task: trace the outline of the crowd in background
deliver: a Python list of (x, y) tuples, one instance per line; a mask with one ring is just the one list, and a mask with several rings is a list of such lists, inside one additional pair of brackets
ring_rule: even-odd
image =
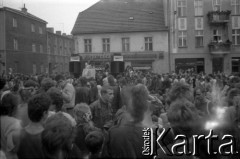
[[(155, 130), (154, 136), (155, 140), (163, 128), (171, 128), (170, 133), (166, 137), (166, 149), (171, 149), (171, 145), (175, 144), (174, 136), (181, 134), (187, 135), (191, 144), (193, 135), (208, 134), (210, 129), (220, 136), (227, 134), (234, 136), (236, 140), (236, 150), (240, 150), (240, 74), (226, 75), (222, 73), (211, 74), (207, 75), (203, 73), (195, 73), (190, 70), (180, 72), (180, 73), (157, 74), (147, 71), (136, 71), (129, 67), (125, 72), (116, 75), (112, 75), (107, 72), (96, 72), (96, 79), (83, 77), (76, 78), (68, 75), (57, 75), (53, 76), (43, 75), (37, 75), (33, 76), (18, 74), (11, 74), (0, 78), (0, 94), (1, 146), (0, 157), (9, 159), (14, 158), (55, 158), (53, 159), (86, 158), (153, 158), (153, 156), (144, 156), (142, 152), (144, 143), (143, 134), (143, 128), (151, 128)], [(225, 156), (218, 154), (207, 154), (206, 141), (201, 141), (198, 150), (199, 154), (195, 156), (187, 155), (177, 156), (172, 156), (172, 158), (198, 158), (202, 159), (211, 158), (239, 158), (239, 154)], [(159, 158), (171, 158), (171, 156), (166, 156), (160, 148), (154, 144), (154, 151)], [(215, 152), (221, 142), (221, 141), (214, 143)]]

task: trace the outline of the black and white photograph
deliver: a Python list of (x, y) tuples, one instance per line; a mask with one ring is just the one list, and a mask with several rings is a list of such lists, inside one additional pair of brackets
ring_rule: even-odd
[(0, 159), (91, 159), (104, 158), (113, 159), (117, 158), (128, 159), (240, 159), (240, 0), (0, 0), (0, 136)]

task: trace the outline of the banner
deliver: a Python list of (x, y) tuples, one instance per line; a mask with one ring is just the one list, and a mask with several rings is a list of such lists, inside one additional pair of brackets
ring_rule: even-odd
[(85, 68), (84, 70), (83, 68), (82, 77), (86, 77), (87, 79), (92, 78), (96, 79), (95, 78), (96, 70), (94, 69), (89, 69)]

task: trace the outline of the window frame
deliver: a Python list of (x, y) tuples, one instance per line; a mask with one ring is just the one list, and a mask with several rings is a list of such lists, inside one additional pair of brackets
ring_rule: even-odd
[(18, 40), (14, 38), (13, 41), (13, 48), (16, 52), (18, 49)]
[[(240, 29), (232, 29), (232, 38), (232, 45), (237, 46), (235, 45), (240, 45)], [(239, 44), (238, 41), (238, 37), (239, 39)], [(233, 32), (235, 32), (237, 33), (233, 33)], [(239, 33), (238, 34), (238, 32), (239, 32)], [(234, 40), (233, 41), (233, 39), (234, 39)]]
[(13, 27), (16, 28), (17, 28), (18, 24), (17, 26), (17, 19), (15, 18), (13, 18)]
[[(186, 48), (187, 46), (187, 31), (178, 31), (178, 47), (181, 48)], [(186, 45), (184, 45), (184, 39), (186, 41)], [(180, 39), (181, 41), (181, 46), (180, 43)], [(180, 34), (181, 33), (183, 34)]]
[(145, 51), (153, 51), (153, 37), (144, 37), (144, 42), (145, 46), (144, 44), (145, 48)]
[[(186, 17), (187, 15), (187, 0), (177, 0), (177, 13), (178, 17)], [(185, 1), (185, 5), (183, 4)], [(185, 11), (184, 9), (185, 7)]]
[(102, 41), (102, 51), (105, 52), (110, 52), (110, 38), (103, 38)]
[(231, 14), (234, 15), (240, 15), (240, 0), (231, 0), (231, 10), (232, 10)]
[[(195, 47), (198, 48), (204, 47), (204, 30), (195, 30)], [(201, 38), (201, 44), (203, 45), (196, 45), (198, 44), (197, 41), (199, 39)]]
[(84, 52), (87, 53), (91, 53), (92, 51), (92, 39), (84, 39)]
[(34, 43), (32, 43), (32, 52), (36, 52), (36, 44)]
[(33, 24), (31, 24), (31, 32), (35, 32), (35, 25)]
[(122, 52), (129, 52), (130, 50), (130, 38), (128, 37), (123, 37), (122, 40)]
[(194, 12), (195, 16), (203, 16), (204, 12), (203, 14), (204, 1), (202, 0), (194, 0)]
[[(221, 11), (222, 9), (222, 1), (220, 0), (212, 0), (212, 7), (213, 11), (217, 11)], [(217, 10), (215, 10), (215, 6), (216, 7), (219, 6), (219, 10), (218, 9), (217, 7)], [(218, 3), (215, 3), (216, 2)]]

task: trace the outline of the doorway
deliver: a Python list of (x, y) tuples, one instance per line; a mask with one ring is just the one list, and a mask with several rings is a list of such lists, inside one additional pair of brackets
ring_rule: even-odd
[(212, 63), (213, 73), (223, 72), (223, 65), (224, 67), (223, 57), (219, 57), (217, 58), (213, 58)]

